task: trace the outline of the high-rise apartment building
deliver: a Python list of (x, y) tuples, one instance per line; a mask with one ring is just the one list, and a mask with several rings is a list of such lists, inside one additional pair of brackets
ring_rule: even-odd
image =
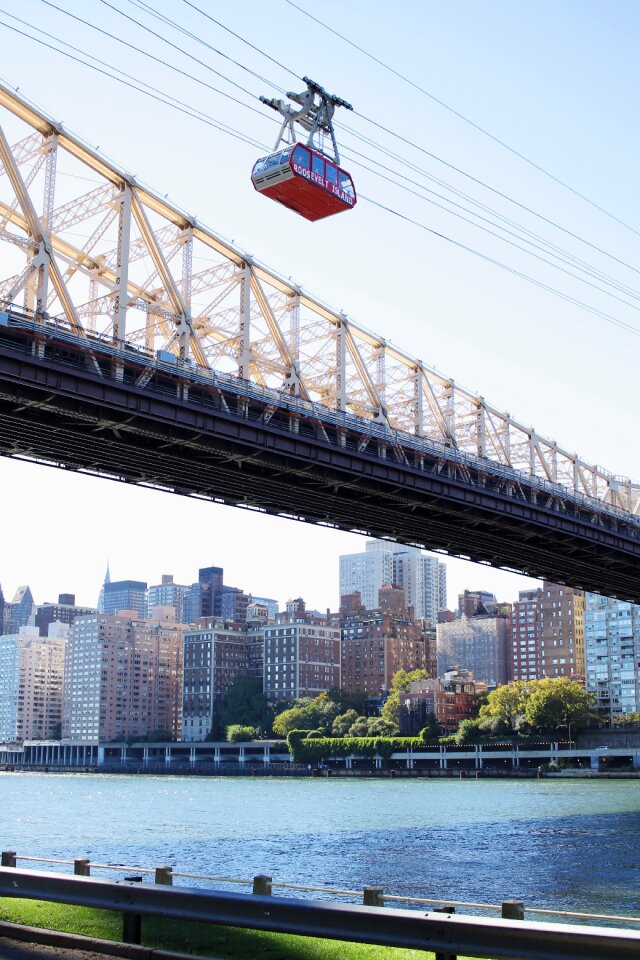
[(191, 624), (202, 618), (222, 620), (240, 625), (246, 623), (248, 606), (251, 601), (250, 596), (240, 589), (224, 584), (224, 570), (220, 567), (213, 566), (199, 569), (199, 581), (193, 584), (187, 593), (184, 601), (185, 621)]
[(145, 737), (151, 734), (178, 739), (180, 735), (183, 626), (176, 623), (174, 608), (155, 607), (149, 620), (141, 620), (135, 611), (118, 611), (115, 615), (99, 614), (76, 618), (71, 628), (66, 654), (62, 738), (76, 741), (101, 742)]
[(587, 593), (584, 620), (584, 633), (587, 689), (595, 693), (597, 710), (611, 722), (618, 716), (627, 713), (640, 712), (640, 606), (628, 602)]
[(452, 621), (437, 624), (437, 671), (439, 676), (453, 670), (463, 669), (471, 672), (476, 680), (490, 687), (494, 687), (508, 682), (510, 678), (511, 616), (482, 614), (471, 617), (462, 616)]
[(404, 589), (407, 608), (412, 609), (414, 619), (427, 619), (435, 623), (438, 611), (446, 607), (446, 568), (444, 563), (416, 548), (381, 540), (374, 540), (366, 543), (365, 552), (340, 556), (340, 597), (359, 592), (366, 609), (376, 609), (378, 602), (378, 592), (383, 585), (392, 584)]
[[(0, 635), (0, 742), (15, 742), (17, 738), (18, 699), (20, 670), (19, 633)], [(23, 627), (22, 630), (30, 631), (32, 635), (39, 635), (36, 627)]]
[(103, 612), (109, 616), (113, 616), (120, 610), (134, 611), (140, 619), (144, 618), (146, 611), (146, 600), (147, 582), (132, 580), (106, 582), (103, 587)]
[(367, 610), (358, 606), (353, 596), (343, 598), (347, 601), (341, 608), (340, 620), (342, 631), (342, 688), (349, 692), (358, 692), (370, 695), (379, 695), (389, 690), (394, 674), (399, 670), (428, 669), (428, 639), (423, 630), (423, 623), (412, 619), (407, 610), (402, 589), (386, 586), (380, 589), (377, 609)]
[(49, 625), (57, 622), (69, 625), (73, 623), (76, 617), (80, 615), (86, 615), (97, 612), (95, 608), (79, 606), (75, 605), (75, 594), (59, 594), (57, 603), (47, 602), (35, 606), (34, 622), (39, 629), (41, 636), (48, 636)]
[(585, 674), (584, 633), (584, 593), (573, 588), (544, 581), (541, 588), (521, 592), (512, 612), (512, 651), (511, 655), (513, 679), (522, 680), (564, 676), (583, 679)]
[(43, 638), (35, 625), (22, 626), (18, 633), (0, 637), (0, 741), (10, 741), (30, 739), (45, 739), (60, 736), (65, 645), (68, 629), (66, 624), (54, 623), (49, 626), (49, 635)]
[(540, 679), (544, 676), (542, 662), (542, 631), (541, 606), (542, 588), (519, 591), (519, 599), (513, 604), (512, 619), (512, 669), (513, 679), (517, 681)]
[(61, 733), (65, 648), (69, 630), (68, 623), (55, 622), (48, 625), (48, 635), (24, 638), (20, 644), (20, 671), (17, 722), (17, 740), (40, 740), (60, 737)]
[(241, 677), (255, 675), (262, 677), (262, 637), (259, 631), (252, 632), (211, 619), (203, 618), (186, 631), (184, 639), (182, 739), (186, 741), (204, 741), (212, 730), (220, 704), (230, 687)]
[(155, 606), (170, 606), (175, 610), (176, 622), (181, 623), (189, 622), (185, 619), (185, 600), (191, 589), (191, 585), (183, 585), (175, 583), (172, 574), (164, 574), (161, 579), (161, 583), (147, 587), (145, 608), (146, 612), (144, 616), (148, 617)]
[(287, 613), (280, 614), (276, 624), (264, 628), (264, 693), (269, 701), (290, 700), (302, 697), (314, 697), (322, 692), (341, 685), (341, 632), (339, 626), (331, 624), (324, 618), (307, 613), (303, 601), (299, 599), (287, 603)]

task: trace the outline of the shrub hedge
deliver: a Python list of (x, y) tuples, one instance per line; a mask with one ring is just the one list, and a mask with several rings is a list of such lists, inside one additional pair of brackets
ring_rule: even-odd
[(421, 736), (415, 737), (350, 737), (336, 738), (319, 736), (317, 731), (294, 730), (289, 733), (287, 740), (289, 750), (295, 762), (308, 763), (317, 763), (324, 759), (354, 755), (373, 758), (379, 756), (388, 759), (393, 752), (406, 750), (412, 747), (418, 749), (424, 746), (425, 741)]

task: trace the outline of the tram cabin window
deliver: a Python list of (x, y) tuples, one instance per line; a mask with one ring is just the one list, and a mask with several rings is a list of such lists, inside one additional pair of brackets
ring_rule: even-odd
[(345, 173), (341, 171), (339, 174), (339, 182), (341, 190), (350, 197), (354, 197), (354, 190), (352, 182), (350, 177)]
[(293, 164), (308, 170), (310, 167), (310, 154), (308, 150), (301, 146), (296, 146), (293, 152), (292, 158)]
[(324, 162), (323, 158), (317, 155), (313, 154), (312, 159), (312, 172), (321, 178), (324, 178)]

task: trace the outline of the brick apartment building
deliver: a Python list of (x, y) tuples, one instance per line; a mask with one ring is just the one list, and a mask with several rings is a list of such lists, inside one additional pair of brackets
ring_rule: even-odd
[(432, 630), (420, 621), (413, 620), (405, 604), (404, 590), (387, 584), (378, 591), (378, 608), (366, 611), (360, 601), (359, 592), (342, 597), (340, 620), (342, 631), (342, 686), (345, 691), (376, 695), (389, 689), (394, 675), (399, 670), (429, 669), (432, 665), (433, 637)]
[(135, 611), (118, 611), (115, 615), (99, 614), (77, 617), (71, 628), (65, 660), (62, 737), (73, 741), (102, 742), (144, 738), (153, 733), (162, 733), (172, 739), (179, 739), (181, 734), (182, 655), (183, 626), (175, 622), (175, 610), (171, 607), (155, 607), (149, 620), (141, 620)]
[(520, 592), (518, 601), (514, 602), (512, 616), (512, 640), (511, 653), (513, 680), (521, 680), (559, 677), (563, 676), (584, 679), (585, 673), (584, 619), (585, 605), (585, 594), (573, 588), (544, 581), (541, 588)]
[(269, 701), (291, 700), (302, 697), (314, 697), (326, 690), (341, 686), (341, 628), (322, 616), (307, 612), (303, 600), (299, 598), (288, 602), (286, 614), (279, 614), (277, 622), (264, 628), (264, 693)]

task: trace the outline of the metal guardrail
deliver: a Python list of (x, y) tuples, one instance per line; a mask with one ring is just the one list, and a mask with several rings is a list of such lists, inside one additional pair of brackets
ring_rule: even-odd
[(363, 890), (352, 890), (334, 887), (294, 883), (276, 880), (269, 876), (258, 875), (250, 879), (198, 874), (177, 870), (171, 866), (146, 867), (96, 862), (87, 857), (66, 859), (20, 855), (13, 851), (3, 851), (1, 855), (1, 866), (16, 868), (19, 861), (26, 863), (45, 863), (60, 866), (73, 866), (75, 875), (90, 877), (94, 870), (114, 871), (123, 874), (141, 874), (154, 875), (155, 883), (173, 885), (174, 879), (186, 879), (231, 885), (252, 886), (254, 893), (271, 893), (275, 888), (351, 898), (355, 901), (361, 900), (366, 905), (384, 906), (389, 903), (407, 903), (432, 906), (439, 908), (461, 907), (470, 910), (483, 910), (497, 913), (508, 919), (525, 919), (525, 913), (573, 919), (589, 922), (601, 922), (613, 925), (628, 924), (640, 926), (640, 916), (617, 914), (587, 913), (582, 911), (560, 910), (531, 906), (518, 899), (509, 899), (496, 904), (408, 895), (387, 894), (381, 886), (365, 886)]
[(379, 907), (351, 906), (324, 902), (276, 898), (272, 896), (232, 894), (127, 881), (120, 882), (33, 871), (21, 871), (4, 867), (0, 871), (0, 896), (83, 906), (123, 913), (124, 942), (139, 942), (142, 916), (162, 917), (179, 922), (201, 922), (232, 927), (433, 952), (443, 960), (454, 960), (459, 955), (475, 958), (525, 960), (635, 960), (640, 956), (640, 933), (565, 924), (534, 923), (529, 921), (462, 917), (451, 913), (428, 913)]

